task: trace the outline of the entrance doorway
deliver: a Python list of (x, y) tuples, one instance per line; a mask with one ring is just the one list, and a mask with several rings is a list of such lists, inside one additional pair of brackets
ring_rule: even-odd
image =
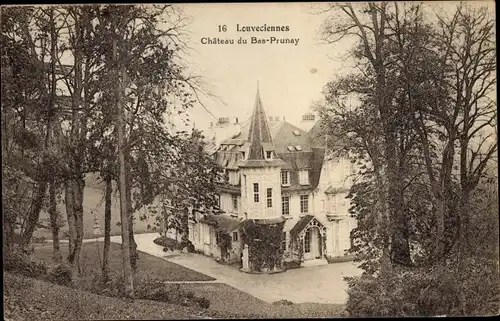
[(304, 238), (304, 248), (303, 246), (304, 254), (304, 260), (311, 260), (321, 258), (321, 234), (318, 227), (310, 227), (306, 232)]

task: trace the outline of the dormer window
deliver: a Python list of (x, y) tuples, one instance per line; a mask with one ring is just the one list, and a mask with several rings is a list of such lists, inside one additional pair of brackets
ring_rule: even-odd
[(266, 151), (266, 159), (272, 159), (272, 151)]
[(243, 160), (247, 159), (246, 158), (246, 153), (245, 152), (241, 152)]
[(308, 170), (301, 170), (299, 173), (299, 177), (300, 185), (309, 185), (309, 174)]

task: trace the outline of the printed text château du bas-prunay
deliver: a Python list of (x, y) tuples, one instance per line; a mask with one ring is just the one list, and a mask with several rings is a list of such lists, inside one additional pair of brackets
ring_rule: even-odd
[[(299, 38), (294, 38), (275, 36), (266, 36), (268, 35), (258, 36), (253, 35), (249, 37), (241, 36), (237, 38), (211, 37), (205, 37), (201, 38), (201, 43), (204, 44), (273, 44), (291, 44), (297, 46), (300, 40)], [(236, 32), (246, 33), (287, 32), (291, 31), (289, 26), (282, 26), (268, 25), (266, 24), (258, 26), (243, 26), (239, 24), (236, 24)], [(224, 33), (228, 31), (228, 25), (218, 25), (218, 32)]]

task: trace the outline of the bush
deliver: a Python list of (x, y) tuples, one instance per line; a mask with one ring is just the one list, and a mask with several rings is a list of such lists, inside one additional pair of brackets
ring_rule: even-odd
[(180, 243), (179, 245), (179, 242), (171, 238), (165, 237), (158, 237), (153, 241), (154, 243), (163, 247), (165, 252), (165, 249), (172, 251), (177, 250), (182, 250), (182, 247)]
[(48, 276), (48, 280), (51, 282), (61, 285), (65, 286), (69, 286), (72, 282), (72, 278), (71, 267), (65, 264), (59, 264), (49, 272)]
[(195, 252), (195, 248), (192, 242), (188, 240), (186, 241), (181, 242), (181, 245), (180, 245), (182, 249), (187, 248), (187, 252), (189, 253), (193, 253)]
[(207, 299), (203, 297), (200, 297), (196, 299), (196, 301), (199, 305), (201, 308), (208, 309), (210, 306), (210, 300)]
[(292, 302), (288, 300), (283, 299), (275, 302), (272, 303), (275, 305), (293, 305), (293, 302)]
[(33, 259), (29, 255), (20, 250), (7, 251), (4, 255), (4, 260), (3, 265), (5, 270), (9, 271), (29, 277), (38, 278), (44, 278), (47, 274), (47, 266), (45, 262)]
[(365, 274), (359, 277), (345, 278), (349, 285), (347, 305), (346, 309), (350, 316), (368, 316), (373, 317), (388, 316), (430, 316), (445, 315), (449, 316), (480, 315), (498, 314), (499, 291), (498, 278), (498, 270), (493, 263), (489, 265), (485, 262), (469, 262), (461, 267), (452, 264), (410, 269), (394, 268), (392, 273), (382, 274), (376, 277)]

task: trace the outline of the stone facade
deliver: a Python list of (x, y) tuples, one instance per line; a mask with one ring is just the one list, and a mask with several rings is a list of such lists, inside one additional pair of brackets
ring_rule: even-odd
[[(268, 121), (258, 92), (253, 114), (249, 122), (238, 123), (240, 129), (239, 133), (226, 136), (228, 131), (216, 131), (221, 127), (214, 126), (213, 136), (218, 138), (214, 156), (218, 163), (229, 171), (229, 181), (220, 188), (220, 208), (227, 214), (238, 220), (263, 220), (286, 219), (284, 226), (284, 261), (324, 261), (327, 256), (333, 257), (346, 255), (345, 251), (350, 248), (350, 231), (356, 227), (356, 221), (347, 214), (350, 204), (346, 196), (353, 182), (354, 168), (347, 157), (331, 157), (325, 154), (325, 141), (312, 138), (313, 132), (317, 132), (319, 126), (310, 124), (314, 120), (309, 114), (307, 127), (311, 129), (307, 132), (284, 121)], [(205, 254), (214, 253), (214, 249), (206, 249)], [(206, 230), (199, 230), (199, 234), (210, 233)], [(241, 252), (245, 244), (238, 243)]]

